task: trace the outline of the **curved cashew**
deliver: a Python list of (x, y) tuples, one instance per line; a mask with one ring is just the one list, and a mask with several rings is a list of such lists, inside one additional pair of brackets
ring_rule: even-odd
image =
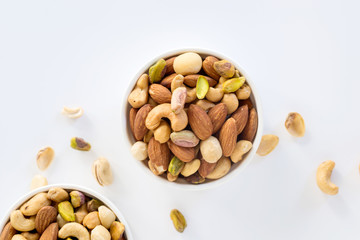
[(223, 99), (220, 101), (223, 103), (227, 106), (228, 114), (230, 114), (236, 111), (239, 105), (239, 102), (235, 94), (233, 93), (229, 93), (231, 94), (224, 94)]
[(27, 202), (20, 207), (20, 211), (21, 211), (23, 215), (28, 216), (32, 216), (37, 214), (38, 212), (42, 207), (51, 205), (51, 201), (47, 198), (47, 193), (39, 193), (37, 194)]
[(170, 120), (173, 131), (180, 131), (184, 129), (187, 126), (188, 122), (188, 118), (186, 112), (182, 109), (179, 114), (175, 114), (171, 109), (171, 104), (167, 103), (166, 103), (159, 105), (152, 109), (149, 113), (146, 119), (145, 124), (148, 129), (153, 130), (159, 126), (161, 118), (167, 118)]
[(196, 92), (196, 88), (192, 88), (186, 87), (187, 91), (187, 94), (185, 102), (188, 103), (190, 103), (196, 100), (197, 99)]
[(174, 90), (180, 87), (184, 87), (183, 80), (184, 82), (184, 76), (180, 74), (176, 75), (173, 79), (171, 83), (171, 92), (172, 92), (176, 91)]
[(27, 240), (23, 235), (19, 234), (15, 234), (11, 239), (12, 240)]
[(159, 141), (160, 143), (164, 143), (168, 141), (170, 137), (171, 131), (171, 129), (169, 125), (166, 121), (162, 120), (161, 119), (160, 124), (154, 131), (154, 136), (155, 140)]
[(130, 105), (134, 108), (139, 108), (148, 102), (148, 101), (149, 79), (147, 74), (143, 74), (138, 80), (136, 85), (132, 92), (130, 94), (128, 98), (128, 101)]
[(111, 236), (110, 233), (104, 226), (100, 225), (96, 227), (91, 231), (91, 240), (111, 240)]
[(75, 222), (71, 222), (66, 224), (59, 230), (58, 235), (59, 238), (65, 239), (68, 237), (75, 237), (79, 240), (90, 240), (90, 235), (88, 231), (84, 226), (80, 224)]
[(75, 213), (75, 221), (78, 223), (82, 223), (85, 217), (88, 213), (87, 206), (88, 205), (84, 204), (78, 208)]
[(36, 232), (37, 233), (28, 232), (24, 232), (20, 234), (24, 237), (25, 237), (26, 240), (38, 240), (40, 238), (40, 234)]
[(224, 92), (222, 88), (218, 88), (210, 87), (206, 95), (206, 99), (212, 102), (218, 102), (223, 98), (224, 94)]
[(10, 220), (11, 224), (16, 230), (24, 232), (29, 231), (31, 231), (35, 229), (35, 216), (33, 216), (29, 218), (25, 218), (23, 214), (20, 210), (16, 210), (11, 213)]
[(316, 178), (317, 180), (317, 184), (320, 189), (321, 190), (325, 193), (331, 195), (336, 195), (338, 192), (338, 186), (331, 182), (330, 178), (331, 178), (332, 171), (335, 165), (335, 162), (329, 160), (320, 164), (317, 170)]
[(65, 115), (70, 118), (74, 119), (79, 118), (83, 115), (84, 111), (81, 107), (71, 108), (64, 106), (62, 112)]

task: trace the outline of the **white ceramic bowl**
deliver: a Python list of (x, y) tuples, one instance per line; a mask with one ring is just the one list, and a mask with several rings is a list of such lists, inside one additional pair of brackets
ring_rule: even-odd
[(120, 221), (124, 224), (125, 228), (125, 233), (128, 240), (132, 240), (134, 239), (130, 230), (129, 226), (121, 212), (116, 208), (114, 204), (105, 197), (98, 193), (88, 188), (75, 185), (63, 184), (53, 184), (55, 185), (50, 185), (39, 188), (32, 191), (26, 194), (16, 201), (9, 210), (4, 216), (0, 223), (0, 233), (4, 227), (9, 221), (10, 215), (12, 211), (20, 208), (20, 206), (31, 198), (36, 194), (42, 192), (46, 192), (52, 187), (60, 187), (66, 190), (77, 190), (83, 193), (87, 196), (97, 199), (103, 202), (108, 208), (112, 210)]
[(155, 63), (162, 58), (166, 59), (187, 52), (195, 52), (201, 55), (203, 59), (207, 56), (211, 55), (221, 59), (225, 59), (233, 63), (235, 67), (246, 79), (247, 84), (251, 87), (252, 93), (250, 98), (257, 111), (258, 119), (258, 129), (253, 143), (253, 147), (244, 159), (244, 160), (236, 164), (233, 164), (231, 169), (227, 175), (219, 179), (210, 181), (208, 180), (204, 183), (196, 185), (192, 184), (180, 179), (175, 182), (171, 182), (160, 176), (155, 176), (144, 162), (134, 159), (147, 176), (157, 179), (158, 181), (168, 185), (175, 186), (185, 189), (197, 190), (206, 189), (222, 184), (241, 172), (250, 162), (253, 158), (260, 143), (263, 130), (263, 119), (262, 110), (259, 97), (252, 79), (244, 69), (235, 61), (228, 57), (214, 51), (195, 48), (197, 49), (184, 49), (174, 50), (160, 55), (150, 61), (142, 67), (130, 82), (127, 90), (125, 93), (124, 99), (122, 124), (128, 140), (127, 140), (129, 152), (132, 145), (136, 142), (131, 132), (129, 122), (129, 113), (131, 106), (127, 100), (128, 97), (140, 76), (145, 72)]

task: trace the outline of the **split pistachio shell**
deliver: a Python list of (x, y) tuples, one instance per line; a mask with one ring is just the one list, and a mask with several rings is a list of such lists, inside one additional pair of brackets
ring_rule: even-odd
[(240, 77), (238, 78), (234, 78), (227, 80), (223, 83), (223, 89), (225, 93), (237, 92), (236, 91), (245, 83), (245, 79), (244, 77)]
[(199, 159), (195, 159), (191, 161), (186, 163), (184, 166), (183, 171), (182, 169), (181, 174), (185, 177), (187, 177), (197, 172), (200, 167), (201, 162), (200, 161)]
[(169, 173), (174, 176), (178, 176), (183, 169), (185, 164), (184, 162), (179, 159), (175, 156), (174, 156), (170, 162), (168, 169)]
[(84, 204), (86, 199), (85, 200), (85, 196), (82, 192), (78, 191), (74, 191), (70, 192), (70, 194), (71, 202), (74, 208), (77, 208)]
[(162, 79), (165, 74), (166, 70), (166, 61), (163, 59), (159, 59), (154, 65), (150, 67), (149, 72), (149, 76), (151, 84), (152, 83), (158, 82)]
[(110, 164), (107, 159), (101, 157), (93, 163), (92, 170), (92, 172), (94, 176), (98, 183), (102, 186), (110, 185), (113, 181), (113, 177), (111, 168)]
[(31, 183), (31, 190), (44, 186), (48, 185), (48, 181), (47, 180), (44, 176), (40, 175), (35, 175), (32, 180)]
[(175, 209), (173, 209), (170, 214), (170, 217), (172, 221), (174, 226), (177, 231), (182, 233), (187, 226), (186, 220), (185, 219), (183, 215), (179, 210)]
[(62, 113), (68, 117), (73, 119), (80, 118), (83, 114), (84, 112), (82, 108), (81, 107), (71, 108), (67, 107), (63, 107)]
[(279, 141), (279, 137), (274, 135), (273, 135), (270, 134), (262, 136), (262, 138), (259, 147), (257, 151), (257, 154), (261, 156), (265, 156), (272, 152), (276, 147)]
[(74, 149), (82, 151), (89, 151), (91, 149), (91, 145), (83, 139), (78, 137), (75, 137), (71, 139), (71, 147)]
[(45, 147), (38, 152), (37, 157), (37, 164), (38, 168), (42, 171), (46, 170), (52, 162), (54, 158), (55, 153), (54, 150), (50, 147)]
[(207, 80), (204, 76), (199, 76), (198, 81), (197, 79), (196, 90), (196, 94), (198, 99), (204, 99), (209, 89), (209, 84)]
[(234, 65), (229, 62), (226, 60), (222, 60), (214, 63), (213, 66), (216, 72), (221, 76), (225, 78), (229, 78), (233, 77), (234, 73), (235, 73), (235, 69)]
[(296, 137), (303, 137), (305, 133), (305, 125), (304, 120), (300, 114), (295, 112), (292, 112), (288, 114), (285, 124), (286, 129), (287, 129), (290, 134)]
[(183, 131), (176, 132), (172, 132), (170, 135), (171, 141), (175, 144), (182, 147), (194, 147), (199, 144), (199, 140), (193, 132), (189, 130), (181, 130)]

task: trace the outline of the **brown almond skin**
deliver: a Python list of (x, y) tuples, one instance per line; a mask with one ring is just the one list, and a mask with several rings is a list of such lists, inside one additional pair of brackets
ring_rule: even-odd
[(227, 108), (225, 104), (224, 103), (220, 103), (218, 104), (209, 110), (208, 115), (211, 120), (213, 127), (213, 134), (219, 131), (226, 119), (227, 115)]
[(139, 110), (135, 108), (131, 108), (129, 114), (129, 118), (130, 128), (132, 133), (135, 139), (134, 126), (135, 118), (138, 111)]
[(51, 223), (56, 221), (57, 215), (57, 211), (54, 207), (50, 206), (44, 206), (46, 207), (42, 207), (37, 214), (35, 220), (35, 227), (38, 233), (42, 234), (45, 230)]
[(245, 100), (240, 100), (239, 102), (239, 106), (245, 105), (245, 103), (248, 107), (248, 109), (252, 109), (253, 107), (253, 105), (250, 99), (249, 98)]
[(182, 147), (177, 145), (170, 140), (168, 143), (169, 148), (174, 155), (182, 161), (185, 162), (189, 162), (195, 159), (195, 148), (193, 147)]
[(39, 240), (57, 240), (58, 232), (58, 223), (55, 222), (55, 223), (50, 224), (46, 229), (41, 236)]
[(148, 130), (145, 125), (145, 121), (148, 114), (151, 110), (152, 108), (150, 104), (146, 104), (140, 108), (137, 113), (135, 118), (134, 125), (134, 131), (135, 139), (138, 141), (142, 140), (147, 132)]
[[(188, 75), (184, 77), (184, 84), (185, 84), (190, 87), (196, 87), (197, 81), (199, 77), (204, 75), (195, 74), (191, 74), (193, 75)], [(210, 87), (212, 87), (216, 85), (217, 83), (217, 81), (207, 76), (204, 76), (208, 81)]]
[[(162, 144), (157, 141), (156, 141), (154, 137), (152, 137), (149, 142), (148, 145), (148, 152), (149, 158), (152, 164), (158, 167), (162, 166), (165, 171), (169, 168), (168, 167), (170, 160), (170, 151), (167, 143)], [(162, 172), (158, 173), (162, 175)]]
[(173, 66), (174, 61), (176, 57), (171, 57), (173, 58), (166, 59), (166, 71), (165, 75), (167, 75), (171, 74), (175, 72)]
[(164, 79), (159, 83), (165, 87), (170, 89), (171, 87), (172, 80), (178, 75), (175, 73), (174, 73), (170, 75), (165, 77)]
[(237, 139), (237, 129), (236, 122), (234, 118), (229, 118), (224, 124), (221, 129), (219, 135), (219, 141), (221, 145), (223, 153), (224, 156), (229, 157), (233, 152), (235, 148)]
[(207, 56), (203, 62), (203, 69), (207, 75), (217, 81), (219, 80), (220, 76), (215, 70), (213, 66), (214, 63), (220, 60), (213, 56), (208, 56), (208, 58)]
[(188, 120), (193, 132), (198, 138), (202, 140), (206, 140), (208, 138), (212, 135), (213, 127), (210, 117), (207, 114), (202, 108), (194, 104), (191, 104), (187, 112), (188, 116)]
[(169, 89), (160, 84), (151, 84), (149, 89), (149, 93), (152, 99), (159, 104), (166, 103), (170, 103), (171, 101), (171, 93)]
[(0, 236), (0, 240), (11, 240), (12, 238), (17, 232), (12, 226), (10, 222), (8, 222), (3, 229)]
[(248, 106), (248, 105), (244, 104), (246, 105), (244, 105), (240, 107), (232, 114), (232, 118), (234, 118), (236, 122), (237, 130), (237, 135), (238, 135), (242, 132), (246, 125), (248, 118), (249, 113)]
[(209, 163), (203, 159), (201, 159), (201, 163), (199, 168), (198, 171), (201, 177), (206, 178), (206, 176), (212, 172), (215, 168), (217, 164), (217, 162), (213, 163)]
[(253, 141), (257, 131), (258, 121), (257, 113), (255, 108), (252, 108), (250, 111), (248, 120), (247, 124), (244, 129), (240, 135), (240, 139), (244, 140)]

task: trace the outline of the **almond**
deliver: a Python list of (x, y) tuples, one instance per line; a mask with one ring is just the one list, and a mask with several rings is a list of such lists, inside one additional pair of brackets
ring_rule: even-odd
[[(203, 75), (195, 74), (191, 74), (193, 75), (188, 75), (184, 77), (184, 84), (185, 84), (190, 87), (196, 87), (197, 81), (200, 75), (201, 76)], [(212, 87), (216, 85), (217, 83), (217, 81), (207, 76), (204, 76), (208, 81), (210, 87)]]
[(208, 174), (210, 174), (215, 168), (217, 164), (217, 162), (213, 163), (210, 163), (206, 161), (203, 159), (201, 159), (201, 163), (199, 168), (198, 171), (201, 177), (206, 178)]
[(228, 157), (232, 154), (234, 150), (236, 145), (237, 135), (237, 129), (236, 122), (234, 118), (229, 118), (222, 127), (220, 131), (219, 137), (219, 141), (221, 145), (223, 153), (224, 156)]
[(134, 123), (134, 131), (135, 139), (139, 141), (143, 139), (148, 130), (145, 125), (145, 121), (148, 114), (151, 110), (152, 108), (150, 104), (146, 104), (139, 109), (136, 115)]
[(188, 120), (191, 127), (193, 131), (198, 138), (202, 140), (205, 140), (212, 135), (213, 126), (211, 120), (205, 111), (200, 107), (194, 104), (191, 104), (187, 112), (188, 116)]
[(237, 134), (239, 134), (242, 132), (246, 125), (248, 118), (249, 111), (248, 110), (248, 105), (244, 104), (246, 105), (244, 105), (240, 107), (232, 114), (232, 118), (234, 118), (236, 122), (237, 130)]
[(207, 56), (203, 62), (203, 69), (208, 76), (216, 80), (217, 81), (219, 80), (220, 76), (215, 70), (213, 66), (214, 63), (219, 61), (220, 60), (215, 57), (211, 56)]
[(213, 127), (213, 134), (219, 131), (221, 127), (225, 121), (227, 116), (227, 108), (225, 104), (223, 103), (219, 103), (214, 107), (209, 110), (208, 115), (211, 120)]
[(133, 135), (135, 137), (134, 129), (134, 125), (135, 119), (138, 109), (134, 108), (131, 108), (129, 114), (129, 118), (130, 128)]
[(56, 221), (57, 213), (57, 209), (51, 206), (44, 206), (46, 207), (42, 207), (37, 214), (35, 220), (35, 227), (38, 233), (42, 234), (45, 230), (51, 223)]
[(17, 231), (13, 228), (10, 222), (6, 224), (2, 231), (0, 236), (0, 240), (11, 240), (14, 235), (15, 235)]
[(178, 75), (175, 73), (174, 73), (170, 75), (165, 77), (164, 79), (159, 83), (165, 87), (170, 89), (171, 87), (172, 80)]
[(58, 234), (58, 223), (55, 222), (55, 223), (50, 224), (43, 233), (40, 238), (40, 240), (57, 240)]
[(247, 124), (244, 129), (240, 135), (240, 139), (245, 140), (247, 140), (251, 142), (253, 141), (257, 131), (258, 121), (257, 113), (255, 108), (252, 108), (249, 115)]
[(171, 57), (173, 58), (166, 59), (166, 71), (165, 75), (167, 75), (171, 74), (175, 72), (173, 66), (174, 61), (176, 57)]
[(253, 105), (250, 99), (249, 98), (245, 100), (240, 100), (239, 102), (239, 106), (245, 105), (245, 103), (248, 107), (248, 109), (252, 109), (253, 107)]
[(153, 173), (157, 175), (159, 175), (165, 172), (168, 168), (168, 167), (170, 160), (170, 151), (168, 146), (167, 143), (160, 144), (158, 141), (156, 141), (154, 137), (150, 139), (148, 146), (148, 155), (151, 162), (151, 164), (154, 170)]
[(169, 89), (160, 84), (151, 84), (149, 89), (149, 93), (152, 99), (159, 104), (166, 103), (170, 103), (171, 101), (171, 93)]
[(192, 161), (195, 157), (195, 148), (191, 147), (182, 147), (177, 145), (171, 141), (168, 141), (168, 145), (172, 153), (183, 162), (188, 162)]

